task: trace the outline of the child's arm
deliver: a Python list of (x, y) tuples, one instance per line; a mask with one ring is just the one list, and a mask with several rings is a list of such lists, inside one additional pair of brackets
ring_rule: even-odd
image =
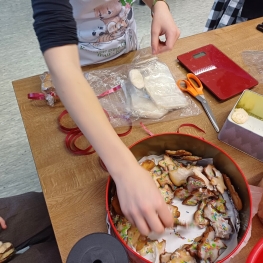
[[(125, 146), (112, 127), (100, 105), (97, 98), (84, 77), (79, 64), (78, 50), (76, 45), (68, 45), (64, 46), (51, 48), (44, 52), (44, 56), (58, 94), (64, 105), (78, 126), (100, 156), (114, 180), (116, 184), (122, 211), (130, 222), (136, 225), (141, 233), (146, 235), (151, 231), (160, 233), (164, 231), (164, 227), (171, 227), (173, 222), (172, 217), (167, 206), (149, 173), (140, 166), (128, 148)], [(87, 165), (87, 177), (89, 168)]]

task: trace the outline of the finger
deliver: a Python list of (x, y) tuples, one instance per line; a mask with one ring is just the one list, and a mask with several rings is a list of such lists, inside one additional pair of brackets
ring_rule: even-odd
[(162, 234), (164, 232), (165, 228), (157, 213), (154, 211), (151, 213), (144, 212), (145, 219), (150, 229), (150, 232), (153, 232), (158, 234)]
[(144, 216), (143, 218), (139, 212), (138, 214), (134, 214), (133, 216), (133, 220), (135, 223), (135, 225), (138, 229), (141, 234), (146, 236), (151, 232), (149, 227), (147, 223), (144, 218)]
[(130, 225), (136, 226), (135, 221), (134, 221), (132, 216), (128, 215), (125, 215), (126, 219), (132, 224)]
[(159, 217), (163, 225), (163, 226), (168, 228), (172, 227), (174, 222), (172, 214), (169, 210), (167, 204), (166, 206), (166, 202), (164, 205), (159, 206), (159, 209), (157, 211)]
[(153, 55), (158, 54), (159, 42), (159, 31), (156, 29), (152, 29), (155, 27), (152, 25), (151, 39), (152, 53)]
[(166, 41), (161, 43), (159, 43), (159, 45), (158, 49), (159, 53), (166, 52), (164, 51), (169, 51), (173, 49), (175, 43), (179, 37), (180, 35), (180, 31), (178, 30), (180, 29), (176, 30), (172, 32), (167, 33), (165, 34), (166, 38)]
[(0, 224), (2, 228), (2, 229), (6, 229), (7, 227), (7, 226), (4, 219), (1, 217), (0, 218)]

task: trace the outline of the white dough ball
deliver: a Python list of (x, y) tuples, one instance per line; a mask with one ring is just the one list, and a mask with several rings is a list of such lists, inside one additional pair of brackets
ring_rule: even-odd
[(249, 116), (247, 112), (242, 108), (238, 108), (233, 111), (235, 112), (233, 112), (231, 117), (234, 122), (238, 124), (242, 124), (246, 122), (247, 121)]
[(139, 70), (137, 69), (131, 69), (129, 73), (129, 77), (131, 82), (136, 88), (141, 89), (145, 86), (143, 77)]

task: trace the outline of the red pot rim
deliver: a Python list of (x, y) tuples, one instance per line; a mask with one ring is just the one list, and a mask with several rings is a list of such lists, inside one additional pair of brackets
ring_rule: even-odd
[[(195, 138), (201, 140), (210, 145), (214, 147), (221, 152), (227, 156), (233, 163), (239, 171), (243, 178), (245, 182), (246, 186), (248, 190), (250, 207), (252, 207), (252, 199), (250, 189), (246, 178), (242, 171), (237, 164), (233, 159), (233, 158), (220, 148), (202, 138), (188, 134), (171, 132), (170, 133), (166, 133), (156, 134), (149, 137), (144, 138), (132, 144), (129, 148), (130, 149), (134, 146), (141, 142), (153, 137), (156, 137), (166, 135), (182, 135)], [(110, 184), (112, 180), (111, 176), (109, 175), (106, 187), (106, 209), (108, 217), (108, 219), (113, 230), (115, 235), (117, 236), (119, 240), (124, 246), (130, 252), (146, 263), (152, 263), (146, 259), (139, 254), (137, 253), (126, 244), (114, 226), (114, 224), (111, 217), (110, 210), (108, 206), (108, 201), (109, 190)], [(250, 229), (252, 221), (252, 210), (250, 209), (249, 221), (248, 226), (242, 238), (239, 243), (233, 251), (226, 256), (226, 257), (216, 263), (222, 263), (233, 255), (244, 241)]]

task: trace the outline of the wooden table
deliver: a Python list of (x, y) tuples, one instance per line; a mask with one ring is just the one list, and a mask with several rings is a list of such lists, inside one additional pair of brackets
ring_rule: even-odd
[[(80, 238), (90, 233), (106, 231), (105, 216), (105, 187), (108, 176), (98, 164), (98, 156), (94, 154), (89, 156), (74, 156), (65, 149), (64, 144), (65, 135), (58, 130), (57, 118), (64, 108), (59, 102), (54, 108), (49, 107), (43, 102), (27, 100), (27, 93), (40, 91), (40, 82), (39, 75), (13, 82), (15, 92), (29, 141), (45, 198), (53, 225), (63, 262), (65, 262), (72, 247)], [(238, 64), (246, 69), (241, 56), (241, 52), (247, 50), (263, 50), (263, 34), (255, 29), (256, 25), (262, 22), (263, 18), (244, 23), (181, 39), (176, 44), (171, 52), (160, 55), (160, 60), (164, 61), (178, 78), (185, 77), (185, 70), (178, 65), (176, 61), (177, 55), (211, 43), (218, 47)], [(216, 133), (204, 112), (199, 116), (167, 122), (161, 124), (157, 123), (147, 126), (153, 133), (170, 132), (176, 131), (177, 127), (183, 123), (194, 123), (206, 131), (205, 139), (217, 145), (231, 155), (243, 171), (247, 178), (249, 183), (256, 185), (263, 176), (263, 163), (262, 163), (219, 141)], [(217, 120), (220, 128), (221, 128), (230, 111), (238, 99), (238, 96), (224, 102), (219, 102), (209, 93), (205, 91), (206, 96)], [(244, 262), (251, 249), (262, 236), (263, 228), (256, 215), (253, 221), (252, 236), (247, 245), (231, 262)], [(130, 53), (106, 64), (83, 68), (87, 70), (113, 66), (131, 62), (134, 54)], [(123, 138), (124, 143), (128, 146), (147, 136), (143, 129), (135, 127), (130, 135)], [(181, 132), (201, 136), (198, 132), (191, 128), (182, 128)], [(263, 85), (261, 84), (252, 89), (259, 93), (263, 94)]]

